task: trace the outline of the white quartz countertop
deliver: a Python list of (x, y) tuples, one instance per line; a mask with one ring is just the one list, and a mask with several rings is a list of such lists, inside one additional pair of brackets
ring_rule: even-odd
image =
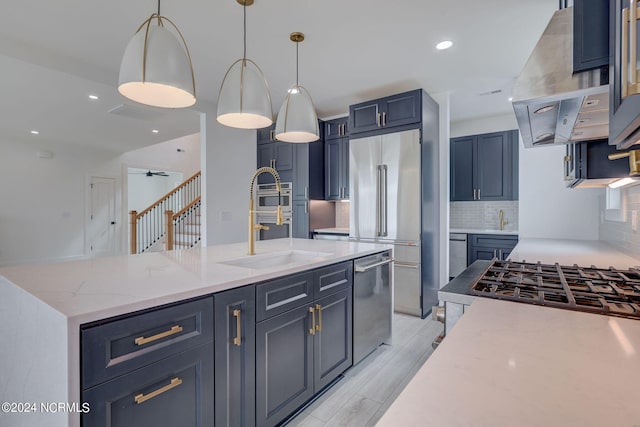
[[(0, 286), (16, 286), (39, 299), (77, 324), (89, 322), (181, 300), (217, 292), (363, 256), (391, 248), (385, 245), (355, 242), (297, 239), (278, 239), (256, 242), (256, 255), (251, 261), (265, 261), (255, 268), (225, 264), (230, 262), (247, 260), (247, 243), (232, 244), (173, 251), (111, 257), (86, 260), (0, 268)], [(278, 260), (269, 258), (275, 254), (288, 262), (277, 265), (270, 265)], [(286, 258), (289, 253), (294, 253), (290, 260)]]
[(381, 427), (414, 426), (569, 426), (640, 426), (640, 344), (640, 321), (476, 297), (472, 305), (391, 406), (377, 425)]
[(489, 229), (485, 229), (463, 228), (451, 228), (449, 233), (454, 233), (477, 234), (481, 234), (514, 235), (518, 235), (518, 230), (509, 230)]
[(549, 264), (571, 265), (588, 266), (594, 265), (599, 268), (607, 268), (612, 266), (619, 269), (626, 269), (640, 265), (640, 260), (621, 252), (605, 242), (592, 240), (535, 239), (520, 239), (518, 244), (509, 255), (509, 259), (516, 261), (538, 262)]

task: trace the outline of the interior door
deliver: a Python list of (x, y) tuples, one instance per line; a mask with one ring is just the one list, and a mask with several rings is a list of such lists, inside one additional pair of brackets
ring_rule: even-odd
[(88, 245), (89, 252), (92, 257), (108, 256), (116, 254), (115, 233), (116, 226), (115, 191), (115, 178), (91, 177), (90, 188), (90, 206), (88, 232)]
[(365, 138), (351, 139), (349, 145), (349, 183), (350, 205), (349, 213), (350, 237), (365, 239), (375, 239), (379, 237), (379, 211), (378, 206), (380, 202), (378, 188), (378, 167), (381, 163), (382, 136), (373, 136)]
[(420, 241), (421, 186), (419, 129), (382, 135), (382, 182), (381, 201), (382, 216), (381, 223), (382, 229), (381, 238), (390, 240), (411, 241)]

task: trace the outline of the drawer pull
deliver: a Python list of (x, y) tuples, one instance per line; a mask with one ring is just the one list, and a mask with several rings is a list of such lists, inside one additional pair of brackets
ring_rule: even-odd
[(316, 330), (317, 332), (321, 332), (322, 328), (322, 306), (318, 304), (316, 304), (316, 310), (318, 313), (318, 322), (316, 326)]
[(233, 344), (237, 346), (241, 346), (241, 311), (238, 309), (234, 309), (233, 312), (233, 316), (236, 317), (236, 330), (237, 328), (236, 336), (233, 340)]
[(183, 331), (183, 327), (176, 325), (169, 330), (152, 336), (146, 338), (144, 337), (137, 337), (135, 340), (135, 344), (140, 346), (160, 339), (176, 334)]
[(316, 325), (315, 315), (315, 311), (313, 307), (309, 307), (308, 311), (311, 313), (312, 317), (312, 324), (310, 329), (309, 330), (310, 335), (315, 335)]
[(178, 386), (182, 384), (182, 379), (176, 377), (172, 379), (170, 383), (146, 395), (142, 393), (138, 394), (134, 398), (135, 403), (140, 404), (157, 396)]

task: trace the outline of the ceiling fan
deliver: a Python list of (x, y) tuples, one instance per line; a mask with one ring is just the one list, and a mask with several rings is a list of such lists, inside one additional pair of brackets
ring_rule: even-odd
[(158, 176), (168, 177), (169, 176), (166, 172), (162, 171), (159, 171), (153, 172), (150, 170), (146, 171), (148, 172), (134, 172), (131, 174), (143, 174), (147, 176), (147, 177)]

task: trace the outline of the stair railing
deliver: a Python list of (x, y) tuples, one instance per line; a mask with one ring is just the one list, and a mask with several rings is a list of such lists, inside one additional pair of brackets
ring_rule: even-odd
[[(172, 250), (178, 247), (182, 249), (193, 247), (199, 243), (201, 239), (201, 230), (200, 217), (201, 197), (199, 196), (188, 205), (175, 214), (170, 210), (165, 212), (166, 230), (166, 250)], [(176, 236), (181, 236), (177, 240)]]
[(165, 219), (165, 211), (180, 212), (201, 197), (201, 172), (199, 171), (190, 177), (181, 184), (166, 194), (140, 213), (134, 210), (130, 211), (130, 253), (135, 254), (145, 252), (155, 244), (161, 241), (166, 234)]

